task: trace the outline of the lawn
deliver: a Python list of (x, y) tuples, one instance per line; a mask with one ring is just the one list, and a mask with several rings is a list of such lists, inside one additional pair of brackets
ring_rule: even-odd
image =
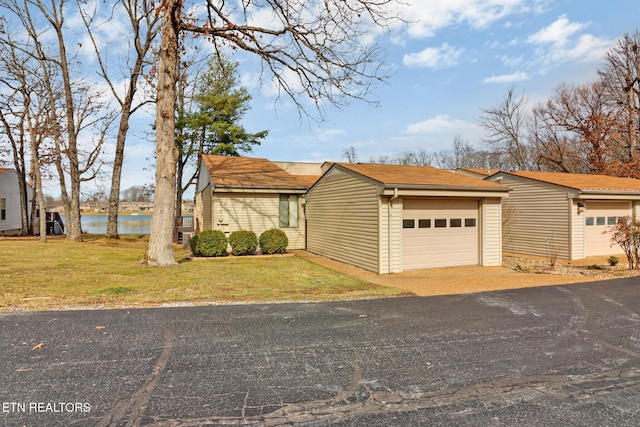
[(82, 243), (70, 242), (58, 237), (41, 244), (37, 238), (0, 238), (0, 311), (82, 308), (150, 307), (166, 304), (190, 303), (194, 304), (289, 301), (319, 301), (397, 296), (406, 295), (405, 291), (376, 285), (343, 275), (294, 256), (264, 257), (230, 257), (219, 259), (190, 260), (188, 250), (176, 247), (177, 266), (160, 268), (139, 264), (146, 250), (147, 236), (128, 235), (118, 240), (108, 240), (98, 236), (88, 235)]

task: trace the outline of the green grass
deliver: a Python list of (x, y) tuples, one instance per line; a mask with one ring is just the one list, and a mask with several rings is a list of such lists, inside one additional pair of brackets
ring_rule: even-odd
[(62, 238), (54, 238), (43, 244), (36, 238), (0, 238), (0, 311), (61, 309), (72, 307), (150, 307), (165, 304), (186, 302), (195, 304), (249, 302), (298, 301), (321, 301), (406, 295), (405, 291), (380, 286), (349, 277), (297, 257), (232, 257), (221, 259), (189, 260), (189, 250), (176, 247), (177, 266), (160, 268), (139, 264), (146, 250), (147, 237), (130, 235), (117, 240), (107, 240), (98, 236), (86, 236), (83, 243), (66, 241)]

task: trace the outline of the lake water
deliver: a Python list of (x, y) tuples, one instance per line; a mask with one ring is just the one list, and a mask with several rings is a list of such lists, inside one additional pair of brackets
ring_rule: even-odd
[[(118, 234), (150, 234), (152, 215), (118, 215)], [(106, 234), (108, 215), (81, 215), (81, 226), (83, 232), (93, 234)], [(65, 216), (61, 215), (62, 220), (66, 225)]]
[[(150, 234), (151, 230), (152, 215), (118, 215), (118, 234)], [(81, 215), (81, 225), (83, 233), (96, 234), (106, 234), (108, 215)], [(186, 224), (190, 220), (191, 216), (183, 216)], [(61, 215), (61, 218), (66, 227), (65, 215)]]

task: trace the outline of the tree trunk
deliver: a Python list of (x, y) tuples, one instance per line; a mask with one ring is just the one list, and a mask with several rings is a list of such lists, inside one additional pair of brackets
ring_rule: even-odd
[(124, 151), (129, 119), (130, 115), (131, 103), (127, 105), (123, 106), (117, 139), (113, 170), (112, 175), (112, 182), (110, 192), (108, 208), (108, 215), (106, 237), (111, 238), (118, 239), (119, 235), (117, 231), (119, 203), (119, 197), (120, 191), (122, 170), (124, 158)]
[(39, 206), (39, 221), (38, 225), (39, 229), (40, 242), (45, 243), (47, 242), (46, 213), (46, 207), (44, 197), (42, 190), (42, 183), (41, 172), (39, 167), (40, 163), (40, 159), (38, 151), (38, 144), (35, 135), (31, 135), (31, 140), (32, 164), (32, 168), (34, 179), (34, 197), (37, 201), (37, 206)]
[(174, 216), (175, 212), (174, 199), (176, 184), (175, 168), (178, 154), (175, 144), (175, 112), (178, 54), (178, 37), (180, 6), (180, 0), (167, 0), (163, 3), (164, 15), (161, 30), (162, 39), (159, 54), (156, 124), (156, 164), (154, 210), (149, 243), (147, 251), (142, 262), (156, 266), (167, 266), (176, 264), (173, 246)]

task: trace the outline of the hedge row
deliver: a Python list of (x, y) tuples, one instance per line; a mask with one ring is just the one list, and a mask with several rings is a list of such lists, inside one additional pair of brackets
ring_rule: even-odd
[(271, 229), (262, 233), (258, 239), (255, 233), (251, 231), (243, 230), (235, 231), (227, 238), (223, 232), (219, 230), (206, 230), (191, 237), (190, 244), (191, 250), (194, 256), (215, 257), (224, 256), (228, 255), (227, 248), (229, 244), (232, 250), (232, 254), (237, 256), (250, 255), (255, 253), (259, 244), (262, 254), (278, 254), (285, 253), (288, 245), (288, 239), (286, 235), (282, 230), (276, 229)]

